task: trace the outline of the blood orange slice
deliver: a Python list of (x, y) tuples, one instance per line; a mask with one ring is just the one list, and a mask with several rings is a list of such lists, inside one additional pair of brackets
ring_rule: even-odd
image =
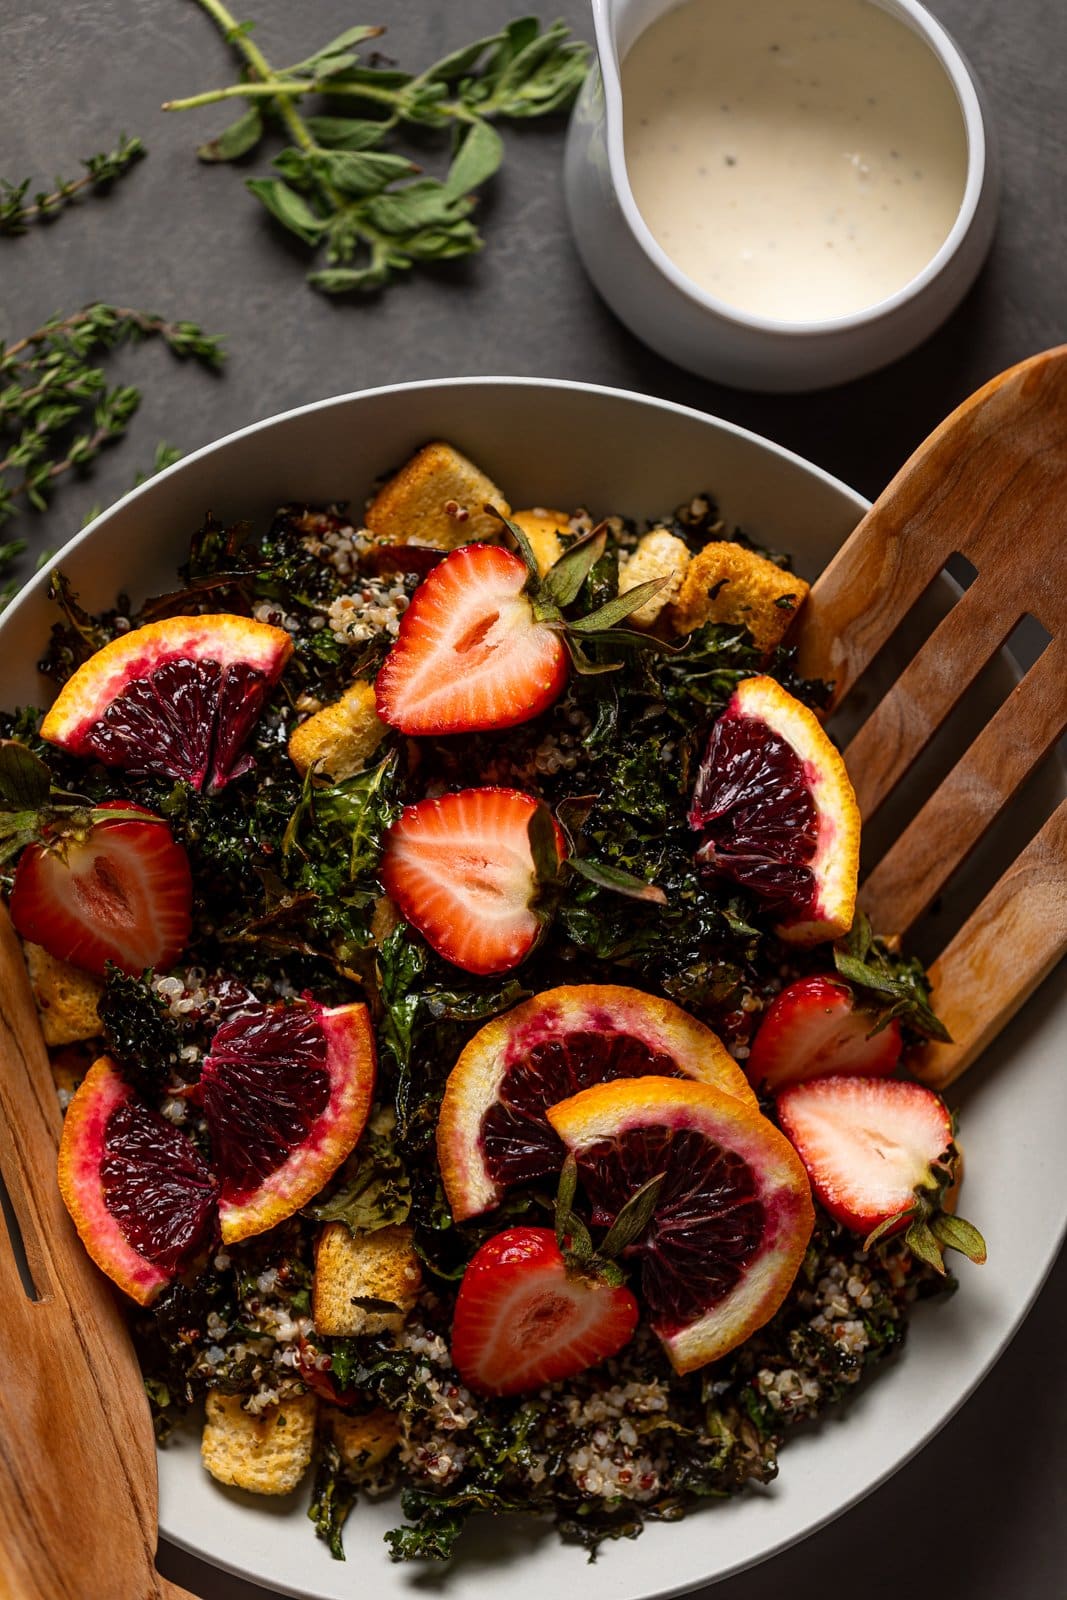
[(756, 1099), (746, 1077), (715, 1034), (671, 1002), (628, 987), (613, 985), (576, 985), (546, 991), (486, 1024), (464, 1048), (447, 1081), (438, 1123), (437, 1148), (445, 1190), (455, 1219), (462, 1222), (495, 1206), (508, 1186), (558, 1173), (565, 1151), (544, 1115), (548, 1106), (595, 1083), (650, 1074), (678, 1075), (706, 1081), (755, 1108)]
[(66, 1113), (60, 1146), (58, 1171), (61, 1194), (88, 1253), (109, 1278), (141, 1305), (151, 1304), (162, 1288), (213, 1239), (217, 1182), (189, 1138), (159, 1115), (140, 1103), (112, 1061), (104, 1056), (96, 1061), (77, 1090)]
[(703, 835), (696, 857), (704, 869), (737, 882), (766, 901), (779, 920), (777, 931), (782, 938), (806, 945), (837, 938), (849, 930), (854, 914), (858, 874), (860, 821), (855, 796), (841, 756), (812, 713), (769, 676), (743, 679), (712, 730), (692, 799), (689, 820)]
[(293, 649), (286, 631), (232, 614), (174, 617), (136, 629), (108, 643), (79, 668), (66, 683), (41, 724), (41, 736), (57, 746), (137, 775), (154, 774), (185, 781), (197, 790), (217, 790), (252, 766), (243, 747)]
[(662, 1174), (663, 1180), (649, 1226), (625, 1254), (640, 1262), (640, 1288), (655, 1330), (676, 1370), (683, 1374), (724, 1356), (770, 1319), (787, 1295), (805, 1254), (815, 1218), (805, 1169), (785, 1137), (754, 1108), (710, 1085), (671, 1078), (647, 1077), (592, 1086), (548, 1110), (548, 1119), (577, 1162), (579, 1178), (591, 1202), (595, 1223), (608, 1224), (638, 1187)]
[(262, 1232), (293, 1214), (317, 1193), (354, 1147), (363, 1130), (372, 1102), (376, 1068), (374, 1040), (366, 1006), (359, 1003), (328, 1009), (311, 1001), (294, 1005), (250, 1006), (224, 1022), (216, 1032), (200, 1078), (199, 1092), (211, 1136), (214, 1162), (220, 1177), (219, 1214), (223, 1242), (231, 1243)]

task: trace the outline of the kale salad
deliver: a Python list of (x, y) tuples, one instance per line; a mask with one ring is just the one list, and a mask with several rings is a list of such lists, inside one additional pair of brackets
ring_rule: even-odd
[(125, 1295), (159, 1439), (194, 1422), (212, 1476), (255, 1495), (310, 1488), (310, 1520), (337, 1558), (359, 1497), (394, 1495), (393, 1558), (448, 1558), (476, 1512), (536, 1515), (588, 1550), (774, 1477), (789, 1428), (822, 1415), (904, 1340), (912, 1303), (946, 1287), (945, 1247), (984, 1259), (981, 1237), (953, 1211), (959, 1163), (951, 1114), (908, 1070), (925, 1039), (943, 1037), (922, 967), (856, 913), (859, 818), (847, 771), (820, 722), (831, 686), (798, 677), (791, 643), (808, 589), (784, 558), (725, 526), (704, 492), (651, 522), (510, 505), (495, 484), (449, 444), (432, 442), (380, 485), (364, 507), (283, 505), (266, 530), (205, 520), (169, 593), (91, 616), (59, 572), (52, 585), (60, 613), (41, 664), (57, 691), (52, 708), (4, 713), (0, 754), (3, 887), (25, 954), (65, 1115), (58, 1183), (88, 1252)]

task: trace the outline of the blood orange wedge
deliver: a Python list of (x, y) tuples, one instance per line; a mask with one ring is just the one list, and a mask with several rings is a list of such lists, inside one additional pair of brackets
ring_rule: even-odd
[(100, 1057), (91, 1067), (67, 1109), (60, 1146), (58, 1171), (61, 1194), (86, 1249), (98, 1266), (123, 1290), (142, 1305), (152, 1303), (162, 1288), (214, 1238), (216, 1180), (187, 1136), (138, 1100), (109, 1057)]
[(217, 790), (252, 766), (243, 747), (292, 651), (292, 640), (284, 630), (230, 614), (175, 617), (147, 625), (114, 639), (85, 662), (64, 685), (41, 725), (41, 736), (57, 746), (137, 775), (154, 774), (186, 781), (195, 789)]
[(545, 1117), (546, 1107), (595, 1083), (652, 1074), (702, 1079), (755, 1108), (756, 1098), (746, 1078), (715, 1034), (671, 1002), (622, 985), (577, 985), (548, 990), (485, 1025), (465, 1047), (448, 1078), (438, 1121), (437, 1148), (444, 1186), (456, 1221), (466, 1220), (496, 1206), (507, 1186), (549, 1176), (560, 1170), (565, 1152)]
[(849, 930), (854, 916), (859, 858), (860, 819), (856, 799), (841, 756), (812, 713), (769, 676), (743, 679), (713, 729), (698, 775), (688, 820), (703, 835), (696, 857), (705, 870), (739, 883), (765, 901), (779, 920), (776, 930), (782, 938), (806, 945), (837, 938)]
[(216, 1032), (201, 1075), (199, 1093), (211, 1136), (214, 1163), (220, 1178), (219, 1213), (223, 1242), (234, 1242), (262, 1232), (289, 1217), (317, 1193), (352, 1150), (364, 1128), (372, 1102), (376, 1068), (374, 1039), (366, 1006), (359, 1003), (328, 1009), (310, 1001), (289, 1006), (256, 1004), (225, 1021)]
[(607, 1225), (637, 1188), (662, 1174), (662, 1183), (648, 1228), (624, 1253), (640, 1262), (640, 1289), (653, 1327), (677, 1372), (686, 1373), (724, 1356), (770, 1319), (789, 1291), (806, 1251), (815, 1218), (805, 1169), (785, 1137), (754, 1108), (710, 1085), (671, 1078), (647, 1077), (595, 1085), (547, 1110), (548, 1120), (577, 1162), (579, 1179), (591, 1201), (594, 1222)]

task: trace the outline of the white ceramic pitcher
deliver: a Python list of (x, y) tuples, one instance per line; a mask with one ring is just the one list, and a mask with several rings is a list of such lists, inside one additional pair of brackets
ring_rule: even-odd
[(978, 87), (962, 55), (938, 21), (915, 0), (871, 0), (920, 34), (939, 60), (960, 102), (968, 145), (967, 175), (961, 208), (945, 242), (922, 271), (898, 292), (865, 310), (831, 320), (804, 323), (773, 320), (736, 309), (698, 287), (678, 269), (656, 241), (637, 208), (626, 169), (620, 63), (641, 33), (680, 0), (592, 0), (598, 63), (587, 79), (572, 115), (565, 159), (565, 189), (572, 228), (585, 268), (608, 304), (639, 338), (667, 358), (703, 376), (739, 387), (778, 391), (811, 390), (837, 384), (881, 367), (919, 344), (953, 311), (975, 278), (989, 248), (995, 224), (998, 184), (995, 146)]

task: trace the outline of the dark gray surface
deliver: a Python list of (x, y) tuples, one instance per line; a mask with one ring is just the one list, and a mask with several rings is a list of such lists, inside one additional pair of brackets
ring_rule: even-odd
[[(940, 0), (933, 6), (976, 67), (987, 88), (1003, 149), (1004, 189), (1001, 223), (989, 264), (959, 312), (925, 347), (881, 375), (810, 398), (745, 396), (687, 376), (641, 348), (601, 305), (581, 273), (567, 231), (560, 189), (561, 127), (530, 126), (508, 133), (508, 161), (481, 210), (489, 247), (481, 258), (408, 281), (372, 303), (334, 303), (305, 288), (303, 250), (277, 234), (229, 168), (199, 168), (192, 149), (228, 119), (219, 108), (167, 118), (157, 112), (161, 100), (234, 81), (230, 55), (201, 12), (178, 0), (0, 0), (4, 88), (0, 109), (0, 174), (11, 178), (73, 171), (79, 156), (106, 147), (120, 128), (145, 138), (152, 154), (108, 199), (91, 201), (24, 240), (0, 242), (0, 338), (15, 339), (51, 313), (97, 298), (193, 318), (226, 337), (232, 357), (221, 380), (175, 364), (159, 349), (133, 350), (114, 363), (115, 375), (144, 386), (145, 399), (128, 441), (106, 456), (90, 479), (66, 488), (47, 517), (10, 525), (0, 537), (29, 536), (36, 549), (59, 546), (91, 507), (119, 496), (164, 438), (188, 450), (257, 418), (325, 395), (392, 381), (448, 374), (520, 373), (585, 379), (665, 396), (735, 420), (791, 447), (873, 496), (934, 423), (980, 383), (1011, 362), (1067, 338), (1064, 69), (1067, 17), (1061, 0)], [(1061, 1261), (1027, 1325), (978, 1395), (905, 1472), (838, 1523), (786, 1555), (714, 1591), (725, 1600), (752, 1600), (774, 1593), (810, 1597), (847, 1589), (875, 1600), (936, 1588), (973, 1600), (1055, 1600), (1067, 1592), (1067, 1407), (1060, 1352), (1067, 1305), (1067, 1262)], [(254, 0), (258, 42), (277, 63), (295, 59), (357, 19), (389, 23), (388, 48), (406, 65), (420, 65), (517, 13), (505, 0), (381, 0), (371, 13), (338, 1)], [(251, 1600), (263, 1594), (170, 1550), (162, 1552), (162, 1569), (206, 1600)], [(583, 0), (550, 7), (589, 33)]]

